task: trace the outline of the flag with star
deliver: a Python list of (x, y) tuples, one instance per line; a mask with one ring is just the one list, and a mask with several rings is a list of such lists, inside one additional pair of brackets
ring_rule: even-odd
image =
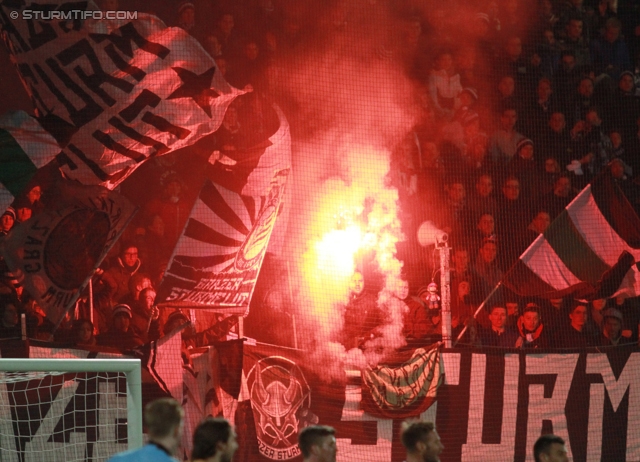
[[(169, 27), (156, 17), (138, 12), (129, 19), (113, 20), (83, 20), (63, 15), (72, 10), (95, 10), (93, 2), (26, 0), (21, 2), (3, 2), (0, 6), (0, 22), (12, 60), (34, 105), (34, 114), (43, 131), (53, 137), (61, 149), (56, 159), (66, 177), (87, 184), (100, 184), (110, 189), (118, 185), (145, 160), (190, 145), (219, 128), (229, 103), (244, 92), (229, 86), (211, 57), (196, 40), (182, 29)], [(39, 18), (32, 11), (48, 14)]]

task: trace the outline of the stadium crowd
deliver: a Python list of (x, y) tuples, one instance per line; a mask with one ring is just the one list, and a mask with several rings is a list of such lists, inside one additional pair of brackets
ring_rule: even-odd
[[(461, 344), (508, 347), (583, 347), (637, 343), (640, 307), (637, 298), (584, 301), (569, 299), (529, 300), (504, 292), (499, 302), (493, 302), (474, 319), (474, 312), (527, 247), (598, 173), (610, 174), (637, 211), (640, 207), (640, 12), (633, 0), (456, 1), (425, 7), (409, 0), (402, 2), (370, 2), (389, 16), (390, 31), (380, 31), (379, 40), (369, 43), (372, 58), (402, 69), (416, 86), (417, 123), (392, 152), (388, 182), (398, 189), (402, 225), (407, 241), (398, 245), (398, 257), (404, 262), (404, 278), (394, 296), (406, 304), (403, 334), (412, 343), (439, 339), (442, 317), (433, 288), (428, 285), (435, 270), (432, 248), (419, 245), (415, 232), (426, 219), (448, 234), (452, 255), (451, 293), (454, 334), (469, 326)], [(102, 345), (128, 349), (159, 338), (190, 318), (179, 310), (158, 310), (154, 303), (156, 290), (197, 192), (193, 167), (178, 160), (184, 151), (148, 160), (136, 173), (140, 181), (129, 191), (140, 196), (144, 207), (92, 281), (92, 301), (87, 291), (52, 338), (82, 346)], [(250, 84), (256, 91), (232, 103), (220, 128), (210, 139), (217, 151), (230, 155), (271, 133), (264, 101), (276, 101), (288, 114), (294, 135), (303, 128), (296, 118), (303, 112), (280, 85), (280, 62), (309, 53), (319, 31), (310, 25), (315, 18), (296, 2), (260, 1), (147, 2), (103, 0), (102, 9), (150, 10), (170, 25), (181, 27), (198, 39), (230, 83), (240, 89)], [(20, 313), (26, 313), (27, 336), (50, 340), (52, 328), (39, 307), (7, 272), (0, 292), (0, 338), (20, 337)], [(369, 283), (365, 268), (345, 310), (344, 346), (358, 346), (375, 332), (382, 315), (376, 305), (378, 286)], [(0, 217), (1, 233), (41, 211), (46, 200), (45, 185), (36, 185)], [(236, 323), (232, 318), (210, 315), (182, 337), (186, 343), (203, 345), (223, 338)], [(341, 36), (357, 26), (357, 16), (347, 2), (337, 2), (317, 25), (325, 36)], [(184, 149), (197, 156), (198, 147)], [(93, 306), (93, 323), (89, 319), (89, 305)]]

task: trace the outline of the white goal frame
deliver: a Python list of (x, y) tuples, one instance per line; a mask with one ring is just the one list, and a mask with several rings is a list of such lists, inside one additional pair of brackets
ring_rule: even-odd
[(29, 358), (0, 358), (0, 372), (99, 372), (123, 373), (126, 377), (127, 401), (127, 441), (128, 449), (137, 449), (143, 445), (142, 398), (141, 361), (137, 359), (54, 359)]

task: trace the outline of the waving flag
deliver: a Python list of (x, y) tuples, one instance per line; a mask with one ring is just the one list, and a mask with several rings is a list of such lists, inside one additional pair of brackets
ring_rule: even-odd
[(13, 201), (15, 197), (23, 191), (38, 169), (51, 161), (60, 153), (61, 149), (55, 139), (41, 127), (37, 120), (23, 111), (17, 111), (3, 115), (0, 119), (0, 213), (5, 210)]
[(604, 172), (582, 191), (552, 223), (547, 230), (536, 239), (503, 278), (505, 285), (520, 295), (556, 298), (570, 294), (581, 297), (604, 298), (620, 294), (632, 297), (640, 295), (640, 273), (636, 264), (640, 259), (640, 220), (627, 200), (608, 172)]
[(235, 97), (243, 92), (233, 88), (223, 78), (214, 61), (193, 37), (180, 28), (168, 28), (155, 16), (137, 13), (133, 19), (113, 20), (77, 19), (78, 14), (96, 9), (92, 3), (55, 1), (27, 2), (4, 2), (0, 7), (0, 22), (11, 56), (35, 106), (38, 121), (63, 149), (58, 159), (66, 176), (86, 184), (101, 184), (111, 189), (121, 182), (144, 160), (191, 144), (216, 130), (221, 123), (227, 107)]
[(226, 314), (246, 314), (273, 228), (280, 211), (286, 184), (290, 170), (291, 150), (289, 126), (281, 111), (275, 108), (280, 124), (276, 132), (265, 142), (246, 150), (235, 152), (233, 162), (215, 164), (213, 176), (214, 181), (207, 181), (199, 194), (183, 232), (179, 239), (158, 292), (157, 302), (172, 306), (184, 306), (215, 309)]
[(93, 274), (134, 215), (136, 208), (123, 196), (99, 186), (79, 186), (74, 196), (75, 202), (58, 211), (46, 210), (26, 221), (15, 226), (1, 243), (0, 251), (13, 274), (34, 298), (54, 325), (58, 325), (75, 302)]

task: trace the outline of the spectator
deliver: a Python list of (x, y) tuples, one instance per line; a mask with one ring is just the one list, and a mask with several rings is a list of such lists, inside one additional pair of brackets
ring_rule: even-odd
[(428, 81), (429, 94), (433, 105), (439, 118), (445, 120), (449, 120), (453, 117), (455, 101), (463, 89), (460, 80), (460, 76), (455, 70), (452, 56), (450, 52), (446, 51), (440, 53), (436, 58), (434, 66), (430, 73)]
[(583, 74), (581, 70), (576, 64), (576, 57), (572, 51), (562, 51), (560, 66), (553, 76), (553, 87), (557, 95), (559, 95), (559, 103), (561, 108), (564, 108), (565, 113), (570, 105), (577, 86)]
[(524, 55), (523, 50), (522, 39), (518, 36), (513, 35), (507, 38), (504, 44), (503, 52), (498, 57), (495, 68), (499, 75), (512, 75), (515, 85), (515, 98), (519, 101), (523, 95), (527, 94), (535, 83), (534, 71)]
[(178, 20), (177, 22), (177, 26), (192, 34), (195, 30), (195, 6), (193, 2), (186, 0), (182, 0), (178, 6), (177, 15)]
[(353, 275), (350, 284), (350, 289), (349, 302), (345, 308), (344, 316), (343, 339), (344, 346), (348, 349), (363, 346), (365, 341), (370, 339), (376, 335), (375, 330), (383, 322), (383, 317), (382, 313), (378, 307), (376, 297), (367, 290), (363, 273), (356, 271)]
[(615, 308), (608, 308), (602, 312), (603, 321), (602, 330), (596, 343), (599, 346), (613, 346), (634, 344), (631, 339), (623, 336), (623, 316), (621, 311)]
[(469, 195), (464, 216), (469, 218), (472, 222), (471, 217), (479, 213), (482, 214), (486, 213), (494, 216), (497, 211), (497, 205), (496, 200), (493, 194), (493, 180), (491, 174), (483, 173), (478, 176), (475, 183), (475, 187), (471, 194)]
[(250, 39), (246, 39), (240, 55), (233, 62), (231, 68), (226, 77), (229, 83), (237, 88), (244, 88), (248, 85), (252, 85), (255, 89), (264, 91), (266, 87), (264, 81), (265, 64), (260, 53), (260, 48), (256, 40)]
[(541, 176), (541, 182), (539, 186), (540, 190), (539, 192), (541, 197), (543, 197), (551, 193), (552, 193), (555, 183), (560, 176), (561, 176), (562, 172), (559, 162), (553, 157), (549, 157), (544, 160), (544, 170)]
[(517, 143), (524, 138), (524, 135), (516, 131), (515, 128), (518, 118), (517, 110), (512, 107), (507, 107), (501, 112), (500, 123), (500, 128), (494, 132), (490, 139), (490, 150), (493, 161), (499, 165), (506, 165), (511, 158), (515, 155)]
[[(551, 78), (560, 66), (562, 53), (560, 45), (555, 36), (551, 27), (548, 27), (543, 30), (541, 35), (542, 39), (538, 42), (537, 53), (540, 58), (540, 73), (545, 77)], [(549, 5), (552, 3), (548, 0), (544, 0), (540, 3), (543, 5)]]
[(16, 223), (22, 223), (30, 219), (33, 213), (32, 206), (28, 198), (23, 196), (15, 200), (13, 206), (15, 210), (16, 214)]
[(40, 201), (42, 194), (42, 188), (40, 185), (36, 185), (27, 191), (26, 197), (28, 201), (31, 206), (32, 212), (33, 214), (37, 214), (41, 212), (44, 208), (44, 204)]
[(555, 181), (553, 192), (542, 198), (542, 202), (545, 209), (549, 211), (550, 219), (553, 221), (569, 204), (575, 196), (571, 186), (571, 179), (567, 174), (563, 174)]
[(217, 58), (222, 56), (222, 46), (216, 35), (211, 33), (205, 37), (204, 41), (203, 46), (212, 58)]
[(548, 129), (541, 135), (540, 150), (547, 158), (552, 158), (556, 160), (562, 170), (570, 163), (572, 152), (572, 146), (571, 135), (569, 131), (566, 127), (566, 120), (565, 115), (561, 112), (555, 111), (548, 120)]
[(541, 175), (539, 170), (539, 166), (534, 159), (534, 142), (530, 139), (524, 138), (517, 143), (516, 148), (516, 153), (507, 166), (507, 171), (508, 175), (518, 178), (521, 186), (521, 194), (525, 197), (529, 199), (530, 203), (535, 202), (539, 193), (539, 185), (541, 181)]
[(161, 398), (146, 405), (144, 411), (144, 421), (149, 437), (149, 443), (141, 448), (120, 453), (112, 457), (109, 462), (133, 462), (143, 461), (166, 462), (177, 462), (174, 457), (177, 453), (182, 437), (184, 412), (180, 404), (172, 398)]
[(454, 247), (452, 259), (451, 284), (451, 299), (452, 327), (455, 335), (463, 326), (467, 324), (474, 314), (474, 302), (480, 303), (478, 294), (478, 282), (474, 274), (469, 267), (469, 253), (467, 249), (458, 245)]
[(132, 315), (131, 308), (127, 305), (121, 304), (115, 306), (112, 313), (111, 327), (105, 332), (100, 334), (97, 338), (98, 345), (112, 347), (124, 350), (129, 350), (134, 348), (143, 344), (142, 340), (134, 331), (131, 325)]
[(160, 216), (164, 224), (164, 233), (166, 241), (170, 246), (174, 246), (178, 239), (180, 233), (183, 229), (191, 210), (191, 204), (186, 197), (187, 193), (186, 186), (181, 178), (176, 173), (171, 173), (161, 179), (163, 190), (161, 198), (154, 198), (144, 207), (144, 216), (149, 217), (156, 215)]
[(505, 108), (518, 108), (519, 104), (519, 101), (516, 97), (516, 83), (514, 78), (510, 75), (505, 75), (500, 78), (498, 82), (497, 91), (498, 91), (496, 96), (494, 105), (495, 107), (494, 111), (499, 117)]
[(73, 345), (82, 348), (97, 346), (97, 342), (94, 333), (94, 328), (93, 323), (88, 319), (82, 318), (74, 321), (72, 325), (72, 332), (71, 330)]
[[(524, 198), (521, 194), (521, 188), (520, 181), (515, 176), (509, 176), (505, 181), (502, 190), (502, 196), (498, 202), (498, 214), (496, 217), (496, 228), (498, 236), (510, 237), (519, 235), (527, 226), (531, 218), (531, 198)], [(501, 249), (506, 248), (507, 242), (504, 247), (501, 243)]]
[(613, 149), (611, 141), (603, 129), (599, 111), (595, 108), (591, 108), (586, 112), (585, 122), (582, 126), (582, 130), (575, 135), (573, 160), (578, 160), (581, 165), (581, 169), (584, 174), (584, 182), (596, 176), (609, 162), (611, 153)]
[(229, 12), (223, 12), (219, 18), (214, 32), (218, 39), (222, 47), (222, 54), (230, 59), (234, 59), (239, 56), (241, 48), (240, 37), (235, 27), (234, 15)]
[(565, 29), (564, 38), (559, 41), (560, 47), (562, 51), (568, 51), (572, 53), (576, 60), (576, 66), (583, 71), (592, 65), (591, 58), (588, 46), (588, 40), (583, 35), (584, 24), (583, 20), (577, 17), (574, 17), (569, 19)]
[(604, 34), (591, 42), (591, 50), (595, 72), (598, 76), (603, 74), (617, 81), (623, 71), (628, 71), (633, 69), (628, 48), (621, 33), (622, 25), (618, 18), (613, 17), (606, 20)]
[(569, 114), (569, 123), (574, 126), (580, 121), (586, 120), (586, 113), (598, 103), (594, 95), (594, 88), (595, 90), (594, 81), (588, 76), (584, 76), (579, 82), (577, 86), (577, 94), (574, 88), (571, 94), (575, 94)]
[(132, 311), (132, 317), (131, 324), (134, 331), (139, 338), (145, 343), (156, 340), (160, 337), (159, 310), (155, 305), (156, 291), (150, 285), (140, 291), (138, 299), (131, 305)]
[(479, 279), (481, 290), (483, 300), (497, 284), (501, 281), (503, 274), (497, 264), (497, 245), (495, 239), (489, 238), (483, 241), (482, 245), (478, 251), (478, 254), (472, 269)]
[(557, 108), (556, 104), (553, 97), (552, 84), (550, 79), (545, 77), (538, 81), (537, 90), (535, 96), (532, 101), (528, 101), (528, 104), (522, 115), (521, 121), (522, 131), (535, 141), (540, 140), (547, 128), (547, 122)]
[(116, 261), (102, 276), (102, 280), (109, 299), (113, 302), (118, 301), (128, 293), (129, 281), (133, 275), (137, 273), (141, 266), (141, 261), (138, 257), (138, 248), (135, 244), (126, 242), (121, 245), (121, 251)]
[(8, 207), (6, 211), (0, 217), (0, 236), (5, 235), (12, 229), (16, 221), (16, 213), (14, 207)]
[(544, 348), (548, 346), (548, 331), (545, 326), (540, 317), (540, 307), (534, 303), (528, 303), (525, 307), (522, 316), (518, 319), (517, 326), (520, 337), (516, 345), (524, 349), (535, 348)]
[(496, 239), (495, 228), (495, 222), (494, 218), (491, 214), (485, 213), (480, 215), (475, 225), (474, 229), (469, 229), (466, 241), (466, 247), (471, 250), (472, 254), (476, 254), (481, 247), (486, 239)]
[(166, 228), (162, 217), (157, 214), (146, 217), (146, 225), (141, 239), (139, 245), (139, 255), (144, 264), (144, 270), (150, 274), (157, 274), (162, 264), (170, 258), (172, 249), (165, 232)]
[(585, 328), (588, 318), (588, 311), (585, 303), (575, 301), (569, 313), (570, 323), (563, 328), (558, 329), (554, 341), (557, 342), (558, 346), (564, 348), (584, 348), (594, 345), (595, 339), (589, 334)]
[(237, 436), (233, 427), (225, 418), (219, 418), (208, 417), (197, 425), (193, 435), (193, 447), (191, 457), (192, 462), (230, 462), (238, 448)]
[(427, 285), (417, 290), (417, 299), (411, 299), (411, 303), (406, 303), (409, 309), (404, 318), (404, 329), (407, 339), (422, 341), (422, 343), (437, 341), (441, 338), (441, 315), (440, 306), (430, 303), (430, 297), (431, 293)]
[(4, 295), (0, 295), (0, 339), (15, 338), (21, 338), (21, 328), (18, 308), (19, 306), (19, 302), (14, 296), (2, 294)]
[(516, 343), (519, 339), (518, 332), (513, 328), (507, 325), (507, 309), (502, 306), (493, 306), (490, 311), (489, 318), (491, 324), (490, 328), (478, 327), (478, 334), (482, 346), (501, 347), (511, 348), (516, 347)]
[(611, 124), (620, 129), (622, 138), (626, 140), (633, 137), (637, 129), (636, 122), (640, 114), (640, 98), (637, 93), (635, 77), (631, 71), (625, 71), (621, 73), (618, 82), (618, 86), (615, 93), (615, 103), (610, 106), (610, 120)]
[(444, 447), (433, 423), (422, 421), (404, 422), (401, 429), (401, 441), (406, 451), (406, 462), (440, 462), (439, 455), (443, 452)]
[(152, 282), (148, 274), (139, 272), (135, 272), (129, 279), (127, 285), (128, 290), (126, 294), (118, 300), (118, 303), (128, 304), (126, 305), (132, 306), (138, 302), (140, 294), (143, 289), (152, 287)]

